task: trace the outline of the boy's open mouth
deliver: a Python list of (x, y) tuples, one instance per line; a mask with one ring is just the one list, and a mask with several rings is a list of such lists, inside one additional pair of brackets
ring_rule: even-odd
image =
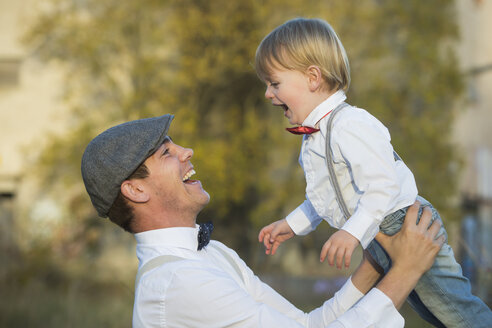
[(286, 105), (284, 104), (274, 104), (272, 105), (280, 107), (285, 111), (286, 111), (290, 108)]

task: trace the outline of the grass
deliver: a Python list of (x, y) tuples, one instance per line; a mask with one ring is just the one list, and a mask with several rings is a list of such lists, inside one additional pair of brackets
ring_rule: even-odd
[(73, 281), (60, 285), (49, 285), (36, 281), (31, 281), (25, 284), (2, 284), (1, 288), (0, 309), (0, 327), (69, 327), (73, 328), (84, 327), (131, 327), (131, 321), (133, 302), (133, 296), (126, 288), (108, 285), (99, 285), (84, 281)]

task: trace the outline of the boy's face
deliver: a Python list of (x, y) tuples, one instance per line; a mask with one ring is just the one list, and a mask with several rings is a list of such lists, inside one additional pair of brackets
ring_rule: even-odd
[(289, 120), (290, 124), (297, 125), (301, 125), (306, 118), (318, 104), (317, 100), (310, 88), (309, 79), (308, 75), (296, 70), (281, 69), (273, 68), (269, 77), (266, 81), (267, 86), (265, 94), (266, 98), (271, 100), (274, 106), (280, 106), (284, 111), (284, 115)]

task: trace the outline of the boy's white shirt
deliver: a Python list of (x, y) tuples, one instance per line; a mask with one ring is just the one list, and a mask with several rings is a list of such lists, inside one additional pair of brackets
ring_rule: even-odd
[(330, 115), (324, 116), (347, 98), (341, 89), (331, 96), (313, 110), (301, 125), (319, 128), (320, 131), (303, 137), (302, 146), (299, 158), (299, 162), (304, 171), (306, 182), (306, 200), (286, 217), (288, 224), (297, 235), (304, 235), (315, 229), (321, 220), (325, 220), (333, 227), (347, 231), (359, 240), (363, 248), (367, 247), (379, 230), (379, 226), (385, 216), (414, 203), (418, 192), (413, 174), (402, 161), (395, 161), (389, 132), (383, 124), (365, 110), (352, 106), (346, 108), (338, 113), (333, 122), (331, 145), (335, 170), (343, 196), (352, 215), (349, 220), (345, 220), (336, 200), (335, 193), (330, 183), (326, 160), (326, 141), (327, 125)]

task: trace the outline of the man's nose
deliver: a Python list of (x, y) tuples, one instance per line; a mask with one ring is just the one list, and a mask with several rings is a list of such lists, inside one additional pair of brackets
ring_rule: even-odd
[(192, 149), (190, 148), (186, 148), (182, 147), (180, 151), (180, 156), (179, 156), (181, 161), (186, 161), (191, 159), (194, 153)]

